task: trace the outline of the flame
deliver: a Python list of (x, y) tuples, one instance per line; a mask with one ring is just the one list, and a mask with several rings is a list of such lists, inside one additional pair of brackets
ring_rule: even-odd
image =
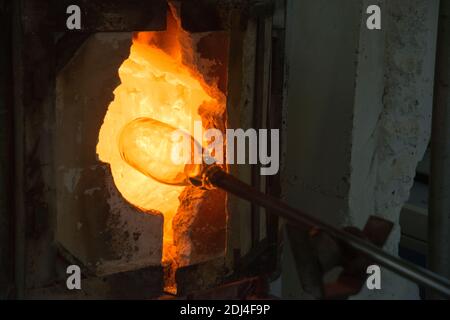
[[(185, 187), (165, 185), (149, 178), (127, 164), (121, 158), (117, 141), (120, 131), (126, 124), (139, 117), (149, 117), (186, 131), (193, 134), (194, 122), (203, 120), (199, 114), (200, 107), (214, 105), (223, 108), (224, 102), (216, 85), (208, 85), (194, 66), (192, 42), (188, 33), (182, 29), (174, 7), (170, 5), (167, 18), (167, 30), (160, 32), (140, 32), (134, 35), (129, 57), (122, 64), (119, 69), (121, 84), (114, 90), (114, 99), (109, 106), (100, 130), (97, 151), (100, 160), (110, 164), (115, 184), (122, 195), (128, 202), (148, 213), (155, 209), (164, 215), (162, 265), (176, 265), (176, 249), (173, 236), (172, 221), (179, 205), (179, 197)], [(172, 159), (159, 159), (164, 162)]]

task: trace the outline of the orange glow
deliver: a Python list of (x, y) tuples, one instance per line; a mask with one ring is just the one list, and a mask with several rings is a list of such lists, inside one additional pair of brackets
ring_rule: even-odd
[[(223, 94), (219, 92), (216, 85), (208, 85), (194, 66), (192, 43), (189, 34), (182, 29), (174, 7), (170, 6), (167, 19), (167, 30), (160, 32), (139, 32), (134, 36), (129, 56), (118, 69), (121, 83), (114, 91), (114, 99), (109, 106), (100, 130), (97, 151), (100, 160), (110, 164), (115, 184), (122, 195), (127, 201), (144, 211), (156, 210), (162, 213), (164, 217), (162, 264), (177, 268), (177, 252), (174, 242), (172, 222), (180, 203), (179, 197), (185, 187), (163, 184), (139, 172), (124, 161), (121, 157), (119, 149), (119, 135), (123, 127), (137, 118), (145, 117), (154, 119), (193, 134), (194, 121), (200, 121), (199, 108), (225, 108)], [(161, 155), (161, 161), (171, 161)], [(170, 175), (172, 172), (160, 173)]]
[[(201, 171), (201, 164), (194, 164), (194, 153), (192, 152), (185, 158), (179, 158), (175, 163), (172, 159), (172, 153), (177, 151), (175, 144), (179, 142), (172, 141), (173, 134), (177, 129), (154, 119), (148, 118), (138, 118), (127, 124), (123, 129), (119, 137), (119, 148), (122, 158), (132, 167), (149, 177), (157, 181), (171, 185), (185, 186), (189, 185), (189, 177), (198, 175)], [(189, 150), (194, 150), (194, 146), (201, 152), (201, 147), (188, 133), (177, 131), (190, 143)]]

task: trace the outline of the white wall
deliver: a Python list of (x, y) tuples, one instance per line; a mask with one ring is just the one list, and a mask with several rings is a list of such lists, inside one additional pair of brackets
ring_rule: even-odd
[[(432, 94), (438, 0), (341, 1), (319, 0), (288, 0), (287, 17), (287, 139), (283, 192), (288, 203), (338, 226), (353, 224), (362, 228), (370, 214), (381, 215), (397, 223), (401, 206), (407, 199), (418, 160), (422, 157), (430, 134)], [(386, 286), (376, 293), (361, 293), (360, 298), (417, 298), (416, 289), (397, 277), (393, 277), (382, 269)], [(288, 246), (284, 246), (282, 291), (285, 298), (304, 298), (304, 293), (299, 288)], [(382, 7), (382, 31), (370, 31), (366, 29), (366, 7), (377, 3)], [(397, 224), (386, 249), (396, 254), (399, 238), (399, 228)]]

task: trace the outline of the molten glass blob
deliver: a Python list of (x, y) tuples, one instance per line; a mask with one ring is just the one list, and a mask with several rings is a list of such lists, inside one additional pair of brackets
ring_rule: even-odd
[(181, 186), (185, 185), (189, 185), (189, 178), (199, 175), (201, 171), (201, 164), (195, 164), (195, 153), (200, 154), (201, 160), (201, 147), (190, 135), (167, 124), (151, 118), (140, 117), (134, 120), (125, 125), (120, 134), (119, 139), (119, 148), (121, 156), (125, 162), (140, 172), (149, 177), (162, 183)]

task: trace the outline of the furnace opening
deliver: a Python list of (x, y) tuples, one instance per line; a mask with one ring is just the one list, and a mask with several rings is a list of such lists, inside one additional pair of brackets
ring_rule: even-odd
[[(162, 264), (165, 269), (165, 289), (170, 292), (176, 292), (175, 273), (177, 268), (211, 259), (224, 253), (226, 221), (226, 194), (219, 190), (197, 190), (191, 187), (169, 186), (161, 183), (142, 174), (122, 160), (120, 155), (118, 137), (123, 127), (135, 119), (142, 117), (152, 118), (193, 134), (195, 121), (201, 121), (204, 129), (215, 128), (224, 132), (226, 128), (226, 94), (223, 83), (226, 79), (226, 58), (227, 46), (226, 35), (220, 32), (191, 34), (182, 29), (175, 5), (169, 5), (166, 30), (155, 32), (138, 32), (134, 33), (129, 56), (122, 64), (118, 71), (121, 83), (114, 91), (114, 99), (109, 106), (99, 133), (97, 153), (101, 161), (109, 163), (114, 182), (121, 195), (144, 214), (162, 214), (164, 218)], [(171, 161), (171, 159), (161, 159), (161, 161)], [(214, 45), (217, 41), (221, 46)]]

